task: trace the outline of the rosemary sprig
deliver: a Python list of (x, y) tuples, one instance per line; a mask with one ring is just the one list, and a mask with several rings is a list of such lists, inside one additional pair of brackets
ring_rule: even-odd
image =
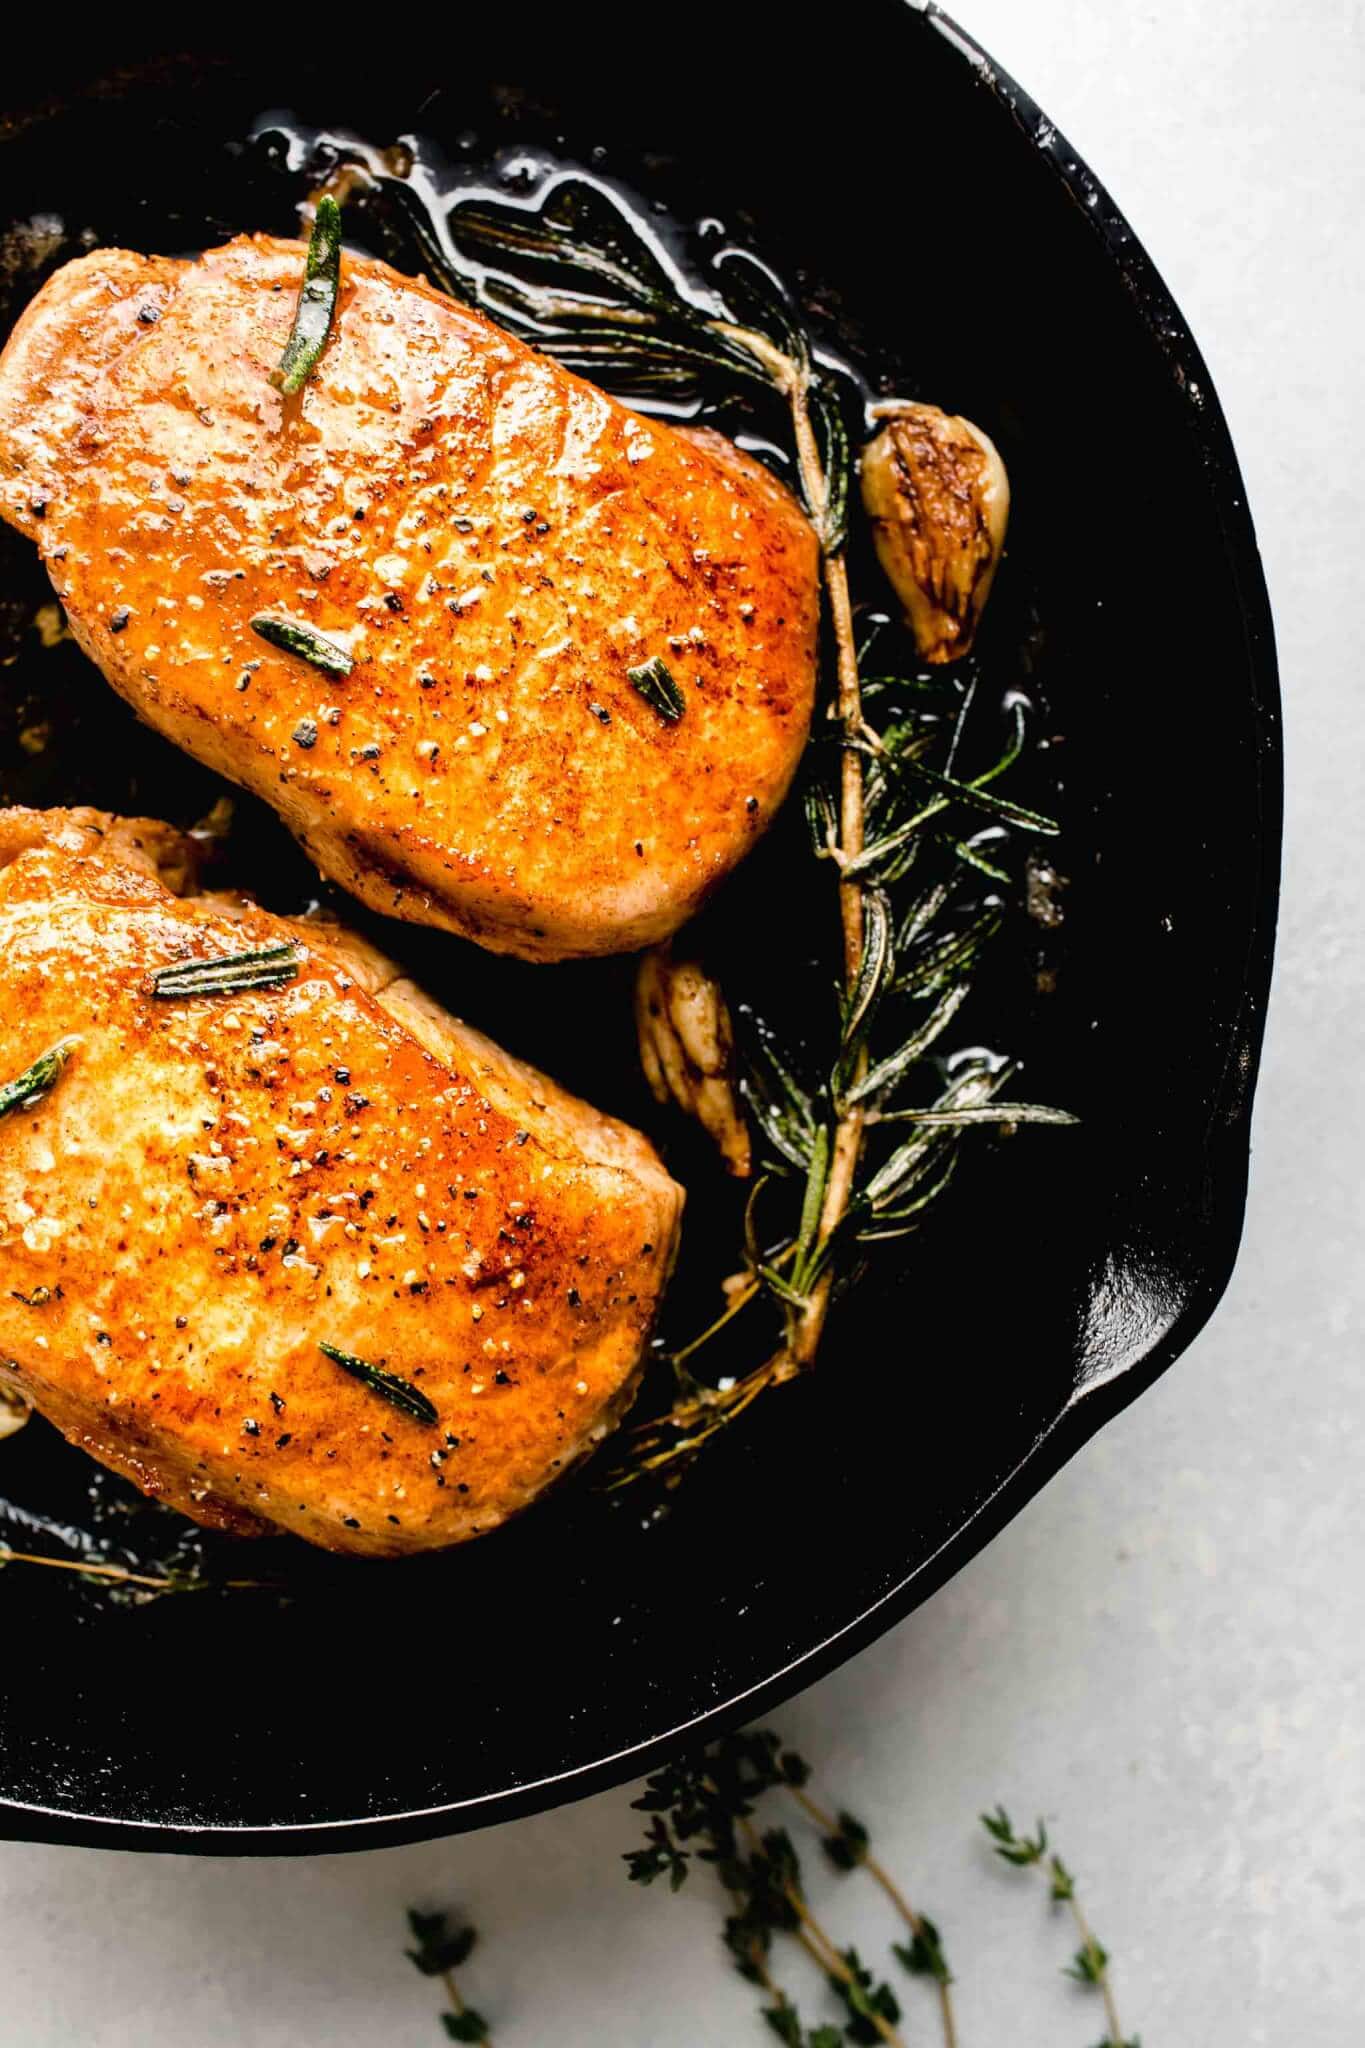
[(326, 1341), (319, 1341), (318, 1349), (348, 1374), (359, 1380), (397, 1409), (419, 1422), (430, 1425), (438, 1421), (438, 1411), (426, 1395), (407, 1381)]
[(29, 1108), (37, 1103), (56, 1085), (79, 1042), (77, 1037), (67, 1037), (41, 1055), (22, 1073), (0, 1087), (0, 1117)]
[(454, 1973), (465, 1964), (478, 1939), (473, 1926), (451, 1927), (446, 1913), (424, 1913), (410, 1909), (406, 1919), (417, 1946), (404, 1951), (423, 1976), (442, 1978), (451, 2010), (441, 2016), (446, 2037), (459, 2042), (485, 2044), (485, 2048), (492, 2048), (492, 2038), (484, 2016), (465, 2002)]
[[(832, 740), (815, 737), (808, 752), (805, 798), (815, 859), (833, 864), (843, 964), (834, 1042), (816, 1074), (801, 1073), (762, 1030), (742, 1087), (765, 1147), (758, 1184), (777, 1224), (759, 1241), (751, 1202), (742, 1311), (769, 1318), (758, 1365), (711, 1387), (685, 1366), (701, 1339), (675, 1353), (676, 1397), (668, 1414), (642, 1426), (620, 1485), (639, 1471), (677, 1471), (766, 1388), (797, 1376), (815, 1361), (835, 1295), (876, 1246), (915, 1228), (952, 1179), (960, 1147), (977, 1127), (1066, 1120), (1001, 1100), (1008, 1063), (940, 1061), (940, 1043), (1004, 914), (998, 894), (972, 904), (967, 892), (1012, 883), (996, 843), (1008, 834), (1053, 835), (1056, 823), (994, 788), (1026, 745), (1024, 703), (1013, 701), (1003, 748), (980, 770), (964, 766), (975, 683), (956, 677), (898, 677), (858, 646), (845, 548), (855, 463), (849, 429), (864, 396), (813, 343), (800, 309), (777, 276), (750, 252), (728, 247), (692, 273), (604, 187), (571, 171), (553, 172), (529, 199), (458, 198), (445, 212), (370, 156), (370, 190), (417, 232), (426, 272), (545, 352), (639, 404), (712, 396), (781, 410), (801, 497), (821, 544), (825, 607), (834, 653)], [(662, 718), (681, 713), (680, 695), (650, 698)], [(908, 1135), (880, 1127), (919, 1111)]]
[(1092, 1931), (1077, 1894), (1075, 1877), (1049, 1845), (1045, 1824), (1039, 1819), (1034, 1836), (1018, 1834), (1004, 1808), (998, 1805), (994, 1813), (980, 1816), (998, 1857), (1016, 1868), (1039, 1867), (1048, 1881), (1051, 1902), (1068, 1907), (1081, 1944), (1064, 1973), (1080, 1984), (1094, 1988), (1102, 1996), (1108, 2031), (1099, 2048), (1140, 2048), (1140, 2039), (1123, 2035), (1109, 1971), (1109, 1955)]
[(628, 681), (665, 723), (674, 724), (682, 719), (685, 709), (685, 702), (680, 689), (667, 666), (660, 657), (655, 656), (645, 663), (627, 670)]
[(201, 996), (218, 996), (281, 986), (298, 977), (303, 956), (297, 943), (289, 941), (228, 955), (175, 962), (152, 973), (149, 994), (159, 1000), (181, 1000)]
[(286, 397), (298, 392), (318, 362), (332, 327), (339, 290), (341, 243), (341, 211), (334, 197), (324, 192), (318, 200), (305, 263), (305, 269), (291, 334), (276, 369), (271, 374), (270, 383)]
[(305, 660), (329, 675), (344, 678), (350, 675), (354, 667), (353, 659), (347, 652), (305, 624), (270, 614), (256, 614), (249, 621), (252, 631), (272, 645)]

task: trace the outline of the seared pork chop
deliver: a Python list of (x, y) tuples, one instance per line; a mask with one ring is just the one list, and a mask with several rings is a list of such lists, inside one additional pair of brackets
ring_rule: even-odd
[[(447, 297), (368, 258), (345, 256), (333, 333), (300, 394), (282, 398), (269, 381), (290, 328), (305, 254), (302, 244), (252, 236), (187, 262), (104, 249), (61, 268), (24, 313), (0, 359), (0, 512), (36, 541), (80, 644), (142, 717), (194, 755), (272, 803), (326, 873), (375, 908), (537, 960), (631, 950), (672, 933), (749, 848), (783, 798), (807, 735), (813, 700), (818, 611), (817, 542), (793, 499), (771, 475), (720, 437), (645, 420)], [(260, 615), (322, 635), (350, 673), (330, 673), (252, 630)], [(665, 716), (648, 674), (662, 661), (683, 715)]]
[[(674, 1249), (683, 1198), (643, 1136), (573, 1098), (442, 1010), (338, 924), (273, 918), (242, 898), (193, 894), (193, 850), (166, 826), (87, 812), (0, 811), (0, 1082), (12, 1082), (58, 1045), (65, 1051), (25, 1090), (0, 1102), (0, 1373), (78, 1445), (200, 1522), (250, 1533), (270, 1524), (337, 1551), (390, 1555), (449, 1545), (495, 1527), (606, 1435), (629, 1400)], [(193, 994), (195, 963), (246, 954), (272, 986)]]

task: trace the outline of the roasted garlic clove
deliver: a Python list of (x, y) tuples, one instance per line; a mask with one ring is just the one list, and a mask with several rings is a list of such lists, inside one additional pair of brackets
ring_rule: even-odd
[(701, 1124), (715, 1142), (730, 1173), (746, 1178), (752, 1169), (750, 1137), (735, 1088), (733, 1032), (729, 1012), (720, 989), (695, 960), (677, 960), (667, 942), (642, 954), (635, 984), (635, 1012), (641, 1063), (651, 1090), (660, 1103), (672, 1101)]
[(969, 652), (1004, 543), (1009, 511), (1009, 484), (1004, 464), (990, 439), (969, 421), (927, 405), (904, 403), (887, 409), (886, 424), (864, 450), (861, 462), (861, 490), (881, 564), (902, 602), (922, 659), (929, 664), (944, 664)]
[(14, 1434), (26, 1424), (31, 1414), (31, 1409), (24, 1397), (0, 1381), (0, 1440)]

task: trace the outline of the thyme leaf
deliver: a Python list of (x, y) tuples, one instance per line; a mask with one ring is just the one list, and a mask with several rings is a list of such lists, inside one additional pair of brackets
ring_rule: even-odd
[(674, 724), (682, 719), (685, 709), (685, 702), (680, 689), (663, 659), (655, 655), (642, 665), (627, 669), (628, 679), (637, 692), (666, 724)]
[(330, 675), (342, 678), (349, 676), (354, 668), (354, 660), (346, 651), (304, 624), (281, 617), (265, 613), (254, 615), (249, 622), (252, 630), (271, 645), (306, 661)]
[(491, 2044), (489, 2025), (480, 2012), (465, 2003), (454, 1973), (465, 1964), (476, 1943), (476, 1931), (470, 1926), (452, 1928), (445, 1913), (425, 1913), (413, 1910), (407, 1914), (408, 1924), (417, 1946), (404, 1951), (423, 1976), (443, 1978), (451, 2010), (441, 2015), (443, 2029), (448, 2038), (461, 2042)]
[(423, 1975), (435, 1976), (462, 1966), (472, 1952), (477, 1938), (475, 1930), (469, 1926), (451, 1929), (446, 1913), (425, 1914), (414, 1910), (408, 1913), (409, 1928), (418, 1946), (404, 1952)]
[(178, 1000), (201, 996), (217, 996), (281, 986), (298, 977), (303, 957), (296, 941), (288, 941), (228, 955), (180, 961), (154, 971), (149, 992), (155, 999)]
[(270, 375), (271, 384), (286, 397), (298, 392), (318, 362), (332, 327), (339, 290), (341, 243), (341, 212), (333, 196), (325, 193), (318, 200), (293, 327), (278, 366)]
[(953, 1981), (938, 1928), (927, 1916), (920, 1914), (918, 1930), (908, 1945), (893, 1943), (893, 1951), (910, 1975), (927, 1976), (939, 1985), (948, 1985)]
[(79, 1041), (74, 1037), (67, 1037), (41, 1055), (22, 1073), (0, 1087), (0, 1117), (31, 1107), (44, 1097), (58, 1081)]
[(318, 1349), (343, 1370), (366, 1385), (375, 1393), (416, 1421), (430, 1425), (438, 1421), (438, 1411), (426, 1395), (402, 1378), (325, 1341), (319, 1341)]

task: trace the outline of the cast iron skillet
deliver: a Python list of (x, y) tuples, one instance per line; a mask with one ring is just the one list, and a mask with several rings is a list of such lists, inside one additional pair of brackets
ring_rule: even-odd
[[(862, 1289), (833, 1332), (821, 1374), (773, 1400), (756, 1428), (719, 1448), (666, 1514), (578, 1486), (493, 1540), (410, 1566), (319, 1562), (291, 1601), (200, 1595), (122, 1611), (62, 1597), (57, 1573), (5, 1572), (0, 1823), (13, 1837), (232, 1853), (370, 1846), (470, 1827), (555, 1803), (643, 1771), (677, 1742), (760, 1712), (859, 1649), (944, 1582), (1097, 1429), (1178, 1357), (1210, 1314), (1231, 1274), (1244, 1208), (1249, 1116), (1271, 963), (1280, 822), (1278, 707), (1271, 620), (1237, 465), (1203, 362), (1156, 271), (1101, 187), (1033, 104), (936, 9), (858, 0), (782, 60), (732, 5), (693, 0), (678, 48), (643, 48), (638, 11), (517, 9), (514, 33), (395, 35), (392, 49), (339, 27), (238, 51), (81, 47), (61, 84), (11, 66), (0, 138), (0, 216), (50, 211), (138, 248), (189, 247), (252, 225), (290, 232), (293, 192), (277, 191), (271, 218), (245, 218), (239, 139), (269, 106), (385, 139), (419, 127), (453, 151), (467, 129), (494, 143), (561, 136), (580, 155), (601, 141), (615, 166), (692, 213), (742, 214), (822, 315), (912, 366), (913, 389), (981, 420), (1001, 441), (1017, 488), (1014, 547), (1037, 591), (1036, 677), (1059, 742), (1069, 892), (1052, 996), (1020, 1002), (1007, 1027), (1026, 1053), (1031, 1094), (1081, 1111), (1083, 1129), (1001, 1145), (925, 1242), (910, 1241), (898, 1294)], [(197, 815), (209, 779), (148, 735), (66, 648), (60, 695), (42, 707), (62, 742), (35, 756), (15, 743), (34, 715), (30, 664), (0, 669), (0, 795)], [(560, 1068), (576, 1079), (573, 1031), (615, 1044), (623, 986), (538, 967), (514, 985), (509, 1041), (534, 1051), (514, 1018), (570, 1017)], [(90, 1467), (36, 1422), (2, 1467), (10, 1536), (26, 1509), (88, 1522)], [(28, 617), (43, 588), (30, 549), (0, 552), (0, 602)], [(456, 948), (471, 999), (442, 987), (477, 1023), (480, 964)], [(263, 866), (290, 877), (288, 847), (262, 823)]]

